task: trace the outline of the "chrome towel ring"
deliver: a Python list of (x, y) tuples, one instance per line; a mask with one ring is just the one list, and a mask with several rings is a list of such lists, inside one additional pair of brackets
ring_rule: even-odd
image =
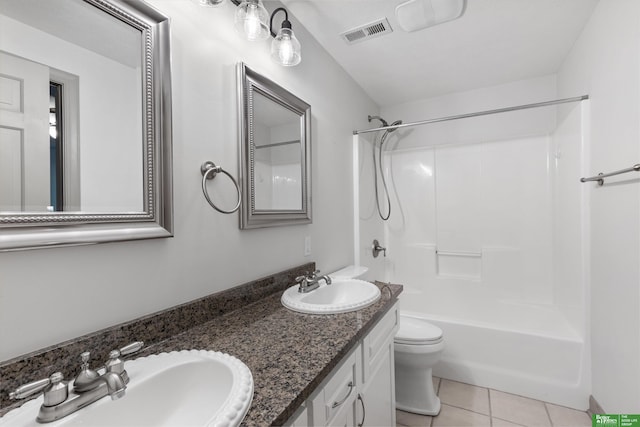
[[(201, 166), (201, 172), (203, 176), (202, 181), (202, 188), (204, 196), (209, 204), (217, 211), (221, 213), (228, 214), (234, 213), (238, 210), (241, 203), (241, 191), (237, 182), (231, 175), (219, 166), (210, 161), (206, 161)], [(214, 179), (218, 173), (222, 173), (228, 176), (236, 187), (238, 200), (236, 206), (231, 210), (224, 210), (217, 207), (212, 201), (208, 194), (206, 186), (206, 181), (208, 180)]]

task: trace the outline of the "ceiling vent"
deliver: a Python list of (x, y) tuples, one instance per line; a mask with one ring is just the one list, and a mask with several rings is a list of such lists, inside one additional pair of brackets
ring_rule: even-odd
[(393, 32), (393, 31), (387, 19), (385, 18), (354, 28), (342, 33), (341, 36), (347, 44), (352, 44), (367, 40)]

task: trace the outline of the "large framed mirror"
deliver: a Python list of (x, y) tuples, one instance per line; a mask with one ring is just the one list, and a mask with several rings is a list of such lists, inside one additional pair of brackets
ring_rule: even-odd
[(240, 219), (240, 228), (244, 229), (312, 223), (311, 199), (311, 118), (310, 105), (277, 84), (247, 67), (243, 62), (237, 65), (241, 173), (240, 177), (243, 190), (243, 200)]
[(163, 237), (172, 236), (172, 179), (170, 47), (168, 18), (142, 1), (110, 0), (0, 0), (0, 250), (9, 250)]

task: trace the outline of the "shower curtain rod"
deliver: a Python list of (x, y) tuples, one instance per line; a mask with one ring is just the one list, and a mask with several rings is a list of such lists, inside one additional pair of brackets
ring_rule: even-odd
[(514, 111), (548, 106), (581, 101), (589, 99), (589, 95), (585, 95), (577, 97), (567, 98), (549, 101), (510, 107), (471, 113), (457, 115), (425, 120), (392, 126), (386, 126), (370, 129), (353, 131), (354, 135), (380, 131), (380, 130), (393, 129), (397, 129), (401, 128), (434, 123), (461, 119)]

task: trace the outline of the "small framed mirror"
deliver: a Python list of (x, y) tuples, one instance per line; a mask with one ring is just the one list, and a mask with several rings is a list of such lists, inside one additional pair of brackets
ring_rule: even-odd
[(0, 0), (0, 251), (163, 237), (172, 237), (172, 179), (170, 47), (168, 18), (144, 2), (120, 0)]
[(240, 222), (241, 229), (312, 223), (311, 198), (311, 120), (310, 105), (277, 84), (247, 67), (243, 62), (237, 65), (241, 160), (241, 178), (243, 189), (243, 199)]

